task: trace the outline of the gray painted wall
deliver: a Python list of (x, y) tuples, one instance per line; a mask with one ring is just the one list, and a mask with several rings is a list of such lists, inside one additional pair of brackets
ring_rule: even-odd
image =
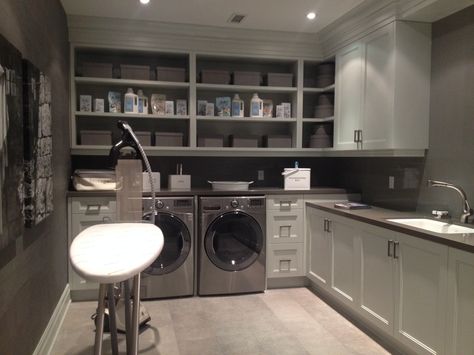
[[(474, 35), (474, 5), (433, 24), (431, 98), (429, 149), (424, 167), (423, 182), (430, 178), (449, 181), (461, 185), (465, 190), (472, 204), (474, 204), (474, 47), (473, 43)], [(447, 209), (457, 218), (461, 211), (461, 201), (455, 191), (438, 188), (428, 188), (422, 184), (418, 206), (419, 211), (428, 211), (433, 208), (440, 208)]]
[(67, 221), (65, 192), (67, 188), (70, 160), (69, 156), (68, 113), (69, 108), (68, 101), (68, 61), (69, 55), (66, 17), (58, 0), (1, 0), (0, 5), (0, 33), (21, 51), (23, 55), (49, 76), (52, 83), (53, 148), (54, 184), (54, 214), (38, 226), (29, 230), (8, 248), (0, 251), (0, 354), (32, 354), (47, 324), (67, 282)]

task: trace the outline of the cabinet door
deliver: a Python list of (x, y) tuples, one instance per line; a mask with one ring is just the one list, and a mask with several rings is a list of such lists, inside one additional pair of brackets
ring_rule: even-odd
[[(71, 219), (71, 238), (69, 242), (69, 245), (80, 232), (89, 227), (98, 224), (104, 223), (113, 222), (115, 218), (115, 214), (102, 214), (104, 213), (92, 216), (77, 214), (72, 214)], [(71, 265), (69, 265), (69, 279), (70, 287), (72, 291), (81, 290), (91, 290), (98, 289), (98, 283), (89, 282), (81, 277), (72, 269)]]
[(365, 84), (362, 117), (362, 149), (386, 149), (390, 148), (391, 139), (391, 124), (393, 115), (394, 83), (394, 53), (393, 49), (394, 45), (394, 35), (393, 26), (388, 26), (381, 30), (375, 32), (364, 39), (364, 64)]
[(397, 273), (396, 280), (396, 290), (395, 337), (419, 354), (440, 354), (444, 353), (445, 342), (446, 320), (447, 260), (448, 250), (447, 246), (400, 234), (398, 238), (399, 244), (394, 252)]
[(465, 252), (451, 247), (449, 251), (448, 282), (448, 341), (447, 354), (457, 354), (474, 355), (474, 253)]
[(355, 307), (355, 303), (358, 299), (358, 291), (357, 279), (358, 273), (357, 268), (356, 245), (357, 232), (350, 221), (335, 219), (332, 215), (329, 226), (332, 243), (332, 259), (331, 270), (332, 276), (331, 283), (331, 287), (336, 296), (344, 302), (348, 303)]
[(360, 297), (359, 310), (362, 314), (367, 319), (390, 334), (393, 334), (394, 304), (394, 279), (393, 239), (386, 236), (387, 233), (382, 230), (377, 229), (373, 229), (368, 226), (359, 231), (361, 247), (360, 278)]
[(267, 277), (271, 278), (278, 277), (289, 277), (304, 276), (304, 252), (303, 243), (280, 243), (276, 244), (270, 244), (267, 249)]
[(325, 220), (327, 220), (326, 215), (321, 213), (319, 210), (311, 207), (307, 207), (306, 213), (307, 235), (308, 233), (309, 253), (308, 258), (309, 262), (308, 269), (308, 276), (312, 281), (325, 288), (329, 289), (330, 281), (331, 241), (329, 234), (325, 230)]
[(357, 149), (357, 144), (355, 141), (354, 131), (361, 129), (361, 111), (363, 87), (363, 77), (362, 44), (358, 43), (344, 49), (336, 55), (336, 76), (335, 103), (334, 144), (336, 149), (345, 150), (352, 150)]
[(304, 242), (303, 225), (303, 210), (296, 210), (293, 212), (287, 212), (271, 211), (267, 211), (267, 243), (273, 243)]

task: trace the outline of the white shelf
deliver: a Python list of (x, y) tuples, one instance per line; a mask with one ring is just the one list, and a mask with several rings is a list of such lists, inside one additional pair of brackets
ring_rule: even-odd
[(231, 117), (211, 116), (197, 116), (197, 121), (207, 121), (230, 122), (253, 122), (276, 123), (281, 123), (296, 122), (296, 118), (281, 118), (259, 117)]
[(199, 90), (226, 91), (224, 92), (241, 92), (264, 93), (296, 93), (298, 88), (294, 87), (282, 87), (260, 86), (255, 86), (233, 85), (209, 84), (197, 83), (195, 87)]
[(147, 80), (118, 79), (106, 78), (82, 77), (75, 77), (76, 84), (103, 85), (118, 86), (135, 87), (144, 88), (142, 87), (159, 88), (166, 88), (185, 89), (190, 87), (190, 84), (186, 82), (170, 82)]
[(86, 117), (91, 118), (96, 117), (119, 118), (125, 119), (126, 118), (132, 118), (155, 119), (179, 120), (190, 120), (190, 115), (185, 116), (177, 115), (169, 115), (165, 116), (150, 114), (136, 114), (120, 113), (98, 112), (86, 112), (76, 111), (75, 114), (76, 117)]
[[(194, 148), (188, 147), (144, 147), (147, 154), (151, 156), (222, 156), (226, 157), (235, 156), (251, 157), (290, 156), (331, 157), (425, 157), (425, 150), (356, 150), (352, 151), (336, 150), (332, 148), (242, 148), (225, 147), (213, 148), (198, 147)], [(107, 146), (98, 146), (76, 145), (71, 148), (71, 155), (84, 155), (107, 156), (111, 147)]]
[(321, 93), (330, 92), (334, 92), (335, 88), (335, 84), (332, 84), (332, 85), (322, 88), (303, 88), (303, 92), (306, 93)]
[(303, 122), (316, 122), (314, 123), (323, 122), (333, 122), (334, 120), (334, 116), (330, 116), (332, 117), (320, 118), (303, 118)]

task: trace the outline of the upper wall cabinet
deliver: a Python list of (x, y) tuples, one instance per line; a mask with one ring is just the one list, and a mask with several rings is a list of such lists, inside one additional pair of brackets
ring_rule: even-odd
[(397, 21), (389, 24), (341, 50), (336, 56), (336, 107), (335, 130), (335, 148), (339, 150), (361, 149), (366, 150), (393, 149), (427, 149), (428, 143), (431, 37), (430, 26), (426, 24)]

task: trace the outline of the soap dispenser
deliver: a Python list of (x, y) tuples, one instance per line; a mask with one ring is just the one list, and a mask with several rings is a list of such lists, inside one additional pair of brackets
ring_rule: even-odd
[(138, 100), (138, 113), (143, 114), (148, 114), (148, 98), (146, 97), (141, 89), (140, 88), (137, 92)]
[(124, 113), (138, 113), (138, 95), (134, 94), (134, 92), (132, 88), (128, 88), (124, 100)]
[(232, 100), (232, 117), (244, 117), (244, 101), (240, 99), (239, 94), (235, 94), (233, 99)]
[(252, 98), (251, 100), (250, 113), (250, 117), (263, 117), (263, 100), (259, 98), (257, 93), (254, 93)]

